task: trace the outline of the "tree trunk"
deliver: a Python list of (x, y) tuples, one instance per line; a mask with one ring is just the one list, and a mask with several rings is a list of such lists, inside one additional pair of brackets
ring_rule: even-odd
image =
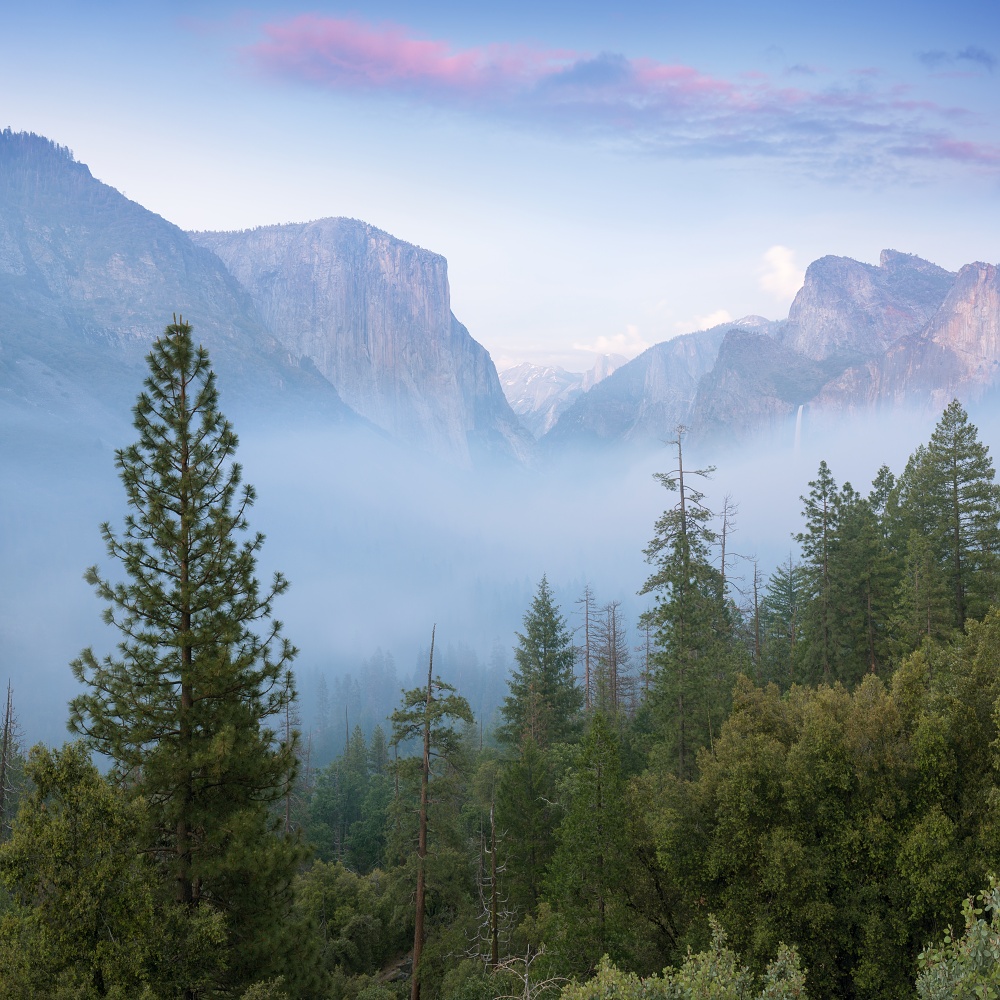
[(411, 977), (411, 1000), (419, 1000), (420, 988), (418, 969), (422, 951), (424, 930), (425, 892), (425, 862), (427, 851), (427, 817), (430, 752), (431, 704), (433, 696), (433, 654), (436, 629), (436, 624), (433, 629), (429, 660), (426, 705), (423, 739), (423, 753), (417, 859), (417, 881), (415, 903), (415, 923), (413, 953), (413, 965)]

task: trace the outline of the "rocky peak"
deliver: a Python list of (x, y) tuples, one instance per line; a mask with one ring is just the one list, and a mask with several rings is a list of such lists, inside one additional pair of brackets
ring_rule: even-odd
[(540, 437), (552, 428), (561, 414), (582, 394), (601, 382), (628, 361), (625, 357), (617, 354), (599, 355), (593, 367), (584, 373), (571, 372), (557, 366), (540, 366), (524, 362), (504, 370), (500, 377), (505, 394), (512, 408), (533, 435)]
[(955, 278), (954, 274), (916, 256), (887, 250), (882, 252), (878, 267), (843, 257), (827, 256), (813, 262), (807, 270), (804, 283), (792, 304), (783, 338), (784, 345), (814, 361), (827, 361), (843, 369), (878, 355), (899, 339), (920, 332), (944, 300)]
[(532, 444), (508, 405), (489, 355), (451, 314), (446, 258), (395, 238), (373, 226), (352, 219), (332, 218), (308, 223), (265, 227), (241, 232), (192, 234), (192, 239), (216, 253), (254, 301), (272, 332), (292, 354), (310, 359), (354, 410), (400, 439), (425, 446), (465, 463), (483, 453), (525, 458)]

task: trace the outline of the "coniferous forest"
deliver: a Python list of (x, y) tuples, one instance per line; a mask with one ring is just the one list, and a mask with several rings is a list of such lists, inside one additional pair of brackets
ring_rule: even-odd
[(297, 651), (274, 615), (286, 579), (258, 580), (253, 488), (243, 483), (235, 431), (221, 412), (209, 357), (178, 319), (155, 345), (133, 415), (138, 440), (116, 454), (128, 512), (122, 524), (102, 527), (112, 569), (86, 573), (119, 637), (110, 653), (85, 648), (71, 667), (83, 690), (68, 708), (72, 743), (28, 749), (8, 691), (0, 735), (0, 995), (12, 998), (443, 1000), (650, 998), (929, 998), (997, 996), (1000, 979), (1000, 609), (1000, 495), (988, 449), (956, 400), (901, 470), (882, 469), (861, 491), (823, 464), (803, 489), (797, 558), (735, 586), (731, 502), (710, 510), (706, 489), (712, 470), (688, 467), (682, 428), (672, 440), (673, 468), (661, 474), (665, 509), (649, 532), (648, 612), (630, 630), (617, 603), (600, 606), (588, 585), (573, 609), (560, 608), (544, 576), (523, 616), (505, 698), (496, 718), (476, 718), (465, 696), (436, 668), (433, 622), (424, 682), (403, 694), (393, 715), (367, 732), (357, 724), (334, 759), (317, 767), (301, 725), (293, 668)]

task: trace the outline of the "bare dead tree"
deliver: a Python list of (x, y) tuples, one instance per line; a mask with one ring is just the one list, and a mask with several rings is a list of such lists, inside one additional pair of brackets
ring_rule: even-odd
[(639, 627), (643, 635), (643, 642), (633, 647), (633, 651), (639, 654), (642, 660), (642, 668), (640, 672), (640, 682), (644, 700), (648, 699), (652, 672), (652, 665), (651, 660), (653, 649), (653, 626), (648, 614), (643, 614), (639, 620)]
[(495, 810), (495, 788), (491, 788), (488, 838), (480, 817), (480, 849), (478, 859), (477, 887), (479, 899), (479, 922), (467, 956), (482, 961), (490, 970), (495, 970), (500, 962), (501, 944), (506, 945), (516, 924), (516, 914), (508, 905), (509, 899), (502, 889), (502, 877), (506, 871), (506, 864), (499, 861), (499, 851), (507, 832), (497, 830)]
[(611, 601), (602, 608), (595, 624), (595, 641), (597, 656), (597, 672), (598, 705), (612, 717), (630, 705), (633, 692), (632, 678), (629, 672), (630, 652), (620, 601)]
[(4, 838), (8, 826), (11, 797), (14, 790), (13, 760), (20, 752), (21, 736), (13, 705), (12, 684), (8, 681), (0, 742), (0, 841)]
[(582, 626), (584, 638), (583, 646), (578, 648), (583, 653), (584, 669), (584, 683), (585, 709), (588, 713), (592, 708), (591, 635), (592, 622), (594, 613), (594, 597), (592, 589), (587, 583), (582, 597), (578, 599), (575, 603), (582, 606), (580, 613), (584, 616)]
[(544, 946), (534, 951), (529, 944), (524, 956), (511, 956), (499, 962), (494, 971), (506, 973), (514, 977), (523, 988), (516, 993), (498, 995), (494, 1000), (536, 1000), (552, 992), (557, 992), (569, 981), (566, 977), (556, 976), (532, 982), (531, 967), (535, 961), (544, 954)]

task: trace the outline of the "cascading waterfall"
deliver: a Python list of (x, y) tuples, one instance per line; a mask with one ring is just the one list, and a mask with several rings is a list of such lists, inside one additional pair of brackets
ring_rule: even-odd
[(794, 444), (794, 454), (798, 455), (800, 450), (801, 440), (802, 419), (804, 404), (799, 404), (797, 412), (795, 425)]

